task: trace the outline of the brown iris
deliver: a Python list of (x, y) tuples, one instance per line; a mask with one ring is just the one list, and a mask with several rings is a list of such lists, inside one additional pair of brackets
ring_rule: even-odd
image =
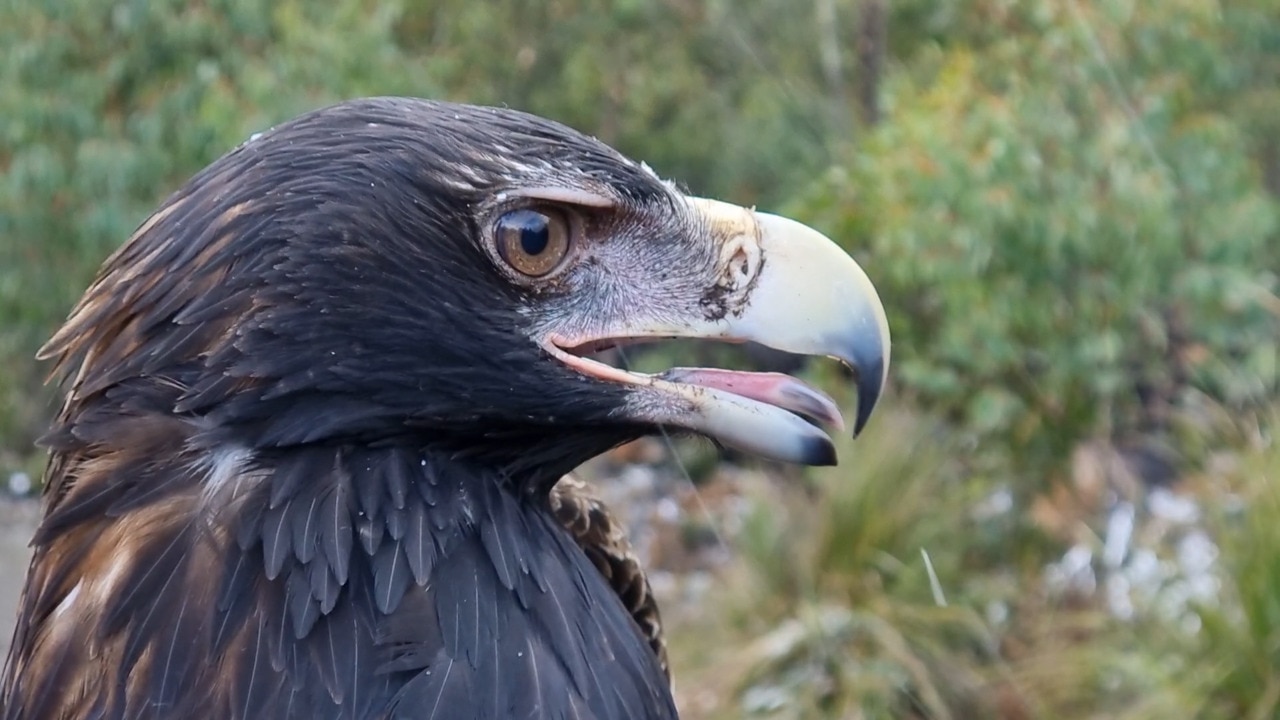
[(514, 270), (526, 276), (537, 277), (545, 276), (559, 266), (568, 253), (570, 242), (570, 228), (565, 218), (553, 210), (520, 209), (508, 212), (498, 218), (495, 225), (496, 250), (500, 258)]

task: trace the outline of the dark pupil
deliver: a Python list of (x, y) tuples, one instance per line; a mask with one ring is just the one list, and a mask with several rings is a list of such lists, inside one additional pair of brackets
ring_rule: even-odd
[(549, 244), (550, 236), (547, 217), (539, 213), (527, 210), (514, 212), (509, 216), (510, 228), (519, 233), (520, 244), (523, 252), (530, 256), (537, 256), (546, 250)]

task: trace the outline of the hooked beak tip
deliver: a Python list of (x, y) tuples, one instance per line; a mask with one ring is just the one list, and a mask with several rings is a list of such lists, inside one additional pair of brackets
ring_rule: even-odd
[(883, 390), (885, 371), (884, 363), (881, 356), (860, 365), (856, 371), (857, 375), (857, 406), (856, 415), (852, 437), (856, 438), (861, 434), (873, 413)]

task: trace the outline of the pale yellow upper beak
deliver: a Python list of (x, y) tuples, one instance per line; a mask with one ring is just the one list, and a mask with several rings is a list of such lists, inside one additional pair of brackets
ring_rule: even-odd
[[(832, 357), (848, 365), (856, 373), (858, 394), (854, 433), (858, 435), (870, 417), (885, 385), (890, 359), (890, 334), (884, 308), (867, 274), (844, 250), (819, 232), (792, 220), (713, 200), (689, 198), (690, 207), (721, 255), (713, 294), (726, 298), (716, 309), (689, 316), (629, 319), (607, 329), (610, 338), (669, 337), (713, 339), (731, 342), (750, 341), (790, 353)], [(835, 454), (833, 442), (815, 423), (839, 424), (839, 416), (828, 398), (797, 380), (781, 375), (681, 368), (658, 375), (631, 374), (560, 350), (595, 338), (555, 338), (567, 344), (548, 349), (577, 370), (601, 379), (637, 385), (635, 417), (695, 431), (737, 448), (777, 460), (809, 464), (834, 464)]]

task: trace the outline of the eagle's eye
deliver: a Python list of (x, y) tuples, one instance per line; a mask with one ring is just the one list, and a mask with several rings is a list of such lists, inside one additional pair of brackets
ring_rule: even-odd
[(535, 278), (544, 276), (558, 268), (569, 253), (571, 238), (571, 230), (568, 220), (560, 213), (551, 209), (519, 209), (502, 214), (496, 221), (494, 235), (498, 257), (511, 268), (522, 275)]

